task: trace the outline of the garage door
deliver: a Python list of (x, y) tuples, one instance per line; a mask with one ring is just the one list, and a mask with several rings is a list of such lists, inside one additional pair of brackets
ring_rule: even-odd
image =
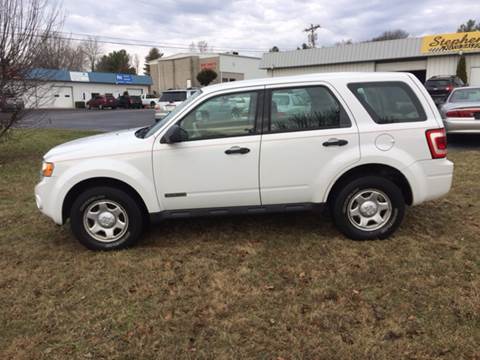
[(480, 67), (472, 67), (471, 70), (470, 79), (469, 84), (472, 86), (480, 86)]
[(73, 100), (72, 87), (60, 87), (56, 86), (52, 88), (53, 100), (52, 107), (57, 108), (73, 108), (74, 106)]
[(426, 70), (427, 66), (427, 60), (418, 60), (414, 61), (410, 61), (392, 62), (376, 63), (376, 72), (394, 72), (403, 71), (407, 72), (409, 71)]
[(138, 88), (127, 88), (128, 94), (131, 95), (137, 95), (139, 96), (143, 94), (143, 90)]

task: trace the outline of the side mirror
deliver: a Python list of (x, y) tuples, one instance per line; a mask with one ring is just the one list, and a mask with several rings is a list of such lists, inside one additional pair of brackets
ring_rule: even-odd
[(180, 142), (188, 140), (188, 134), (183, 128), (176, 124), (172, 126), (171, 126), (166, 133), (162, 138), (160, 142), (161, 143), (171, 144)]

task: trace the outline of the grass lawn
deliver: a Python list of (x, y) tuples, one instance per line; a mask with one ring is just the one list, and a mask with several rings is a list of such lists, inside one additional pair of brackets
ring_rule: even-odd
[(137, 247), (121, 252), (99, 253), (86, 250), (72, 237), (68, 225), (60, 228), (37, 211), (32, 190), (38, 179), (41, 157), (51, 146), (88, 134), (84, 132), (35, 130), (14, 133), (12, 142), (0, 144), (0, 359), (171, 359), (175, 358), (344, 359), (349, 358), (480, 359), (480, 151), (453, 151), (448, 155), (456, 164), (454, 187), (448, 197), (407, 210), (405, 221), (394, 237), (386, 241), (356, 242), (345, 239), (335, 230), (330, 219), (307, 213), (280, 215), (199, 219), (169, 221), (151, 229)]

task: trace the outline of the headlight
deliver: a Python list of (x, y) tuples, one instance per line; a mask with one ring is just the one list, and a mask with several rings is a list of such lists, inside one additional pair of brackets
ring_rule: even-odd
[(43, 162), (42, 164), (42, 168), (41, 172), (42, 176), (47, 177), (51, 177), (53, 173), (54, 169), (54, 164), (50, 162)]

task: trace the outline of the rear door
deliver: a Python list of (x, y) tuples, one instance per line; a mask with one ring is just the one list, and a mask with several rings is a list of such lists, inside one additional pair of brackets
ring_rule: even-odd
[[(343, 170), (360, 159), (358, 130), (350, 112), (336, 90), (329, 84), (324, 82), (316, 84), (280, 85), (267, 87), (266, 98), (266, 118), (261, 146), (260, 175), (261, 200), (263, 205), (276, 204), (309, 203), (322, 203), (330, 180)], [(286, 96), (300, 99), (288, 108), (276, 102)]]

